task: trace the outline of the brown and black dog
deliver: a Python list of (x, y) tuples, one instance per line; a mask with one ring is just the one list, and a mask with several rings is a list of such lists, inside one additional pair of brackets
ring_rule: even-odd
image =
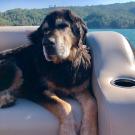
[[(54, 114), (59, 119), (60, 123), (60, 128), (59, 135), (97, 135), (97, 108), (96, 103), (94, 99), (91, 94), (89, 87), (91, 79), (91, 56), (89, 48), (85, 44), (87, 29), (85, 24), (82, 19), (73, 13), (69, 10), (65, 9), (61, 9), (52, 12), (46, 16), (43, 22), (39, 28), (34, 32), (29, 37), (32, 43), (28, 48), (23, 49), (17, 53), (10, 54), (10, 59), (6, 58), (11, 62), (5, 62), (5, 58), (0, 66), (4, 65), (7, 66), (16, 67), (16, 70), (14, 72), (14, 80), (11, 87), (7, 88), (6, 92), (2, 91), (3, 92), (0, 96), (0, 105), (3, 106), (10, 104), (14, 102), (14, 91), (21, 85), (20, 89), (21, 89), (24, 95), (29, 98), (40, 103)], [(65, 96), (70, 96), (76, 99), (80, 104), (82, 108), (83, 112), (83, 116), (79, 133), (76, 128), (71, 105), (66, 101), (64, 99)], [(6, 93), (6, 95), (3, 94)]]

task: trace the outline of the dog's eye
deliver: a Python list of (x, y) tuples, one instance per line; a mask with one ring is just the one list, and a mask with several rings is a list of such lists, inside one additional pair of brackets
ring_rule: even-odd
[(57, 26), (58, 29), (63, 29), (69, 26), (67, 25), (69, 24), (63, 23), (59, 24)]
[(45, 31), (44, 29), (44, 34), (49, 34), (50, 32), (49, 28), (48, 30), (47, 28)]

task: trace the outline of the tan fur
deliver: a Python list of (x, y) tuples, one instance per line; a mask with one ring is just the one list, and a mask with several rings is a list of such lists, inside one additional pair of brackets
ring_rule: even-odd
[[(72, 125), (74, 120), (73, 116), (70, 116), (71, 113), (72, 115), (72, 110), (71, 105), (54, 94), (51, 92), (55, 92), (54, 88), (58, 90), (58, 87), (62, 91), (68, 95), (73, 94), (78, 102), (79, 102), (83, 111), (83, 117), (81, 126), (80, 131), (80, 135), (97, 135), (97, 107), (95, 99), (90, 95), (87, 89), (87, 87), (89, 82), (87, 79), (82, 85), (74, 87), (74, 88), (68, 90), (66, 89), (62, 89), (62, 88), (57, 86), (52, 82), (48, 82), (50, 89), (47, 91), (45, 91), (46, 96), (47, 95), (57, 103), (53, 104), (43, 104), (54, 114), (59, 118), (60, 122), (60, 127), (66, 128), (70, 129), (71, 128), (70, 125)], [(66, 121), (67, 121), (68, 118), (69, 125), (64, 125), (67, 127), (63, 127), (62, 123)], [(69, 121), (69, 115), (72, 119), (72, 120), (70, 119)], [(63, 132), (63, 129), (61, 128), (60, 132), (61, 131)], [(61, 135), (68, 135), (63, 133), (64, 134)], [(70, 93), (67, 93), (68, 92)]]
[[(43, 79), (47, 85), (46, 90), (44, 90), (44, 94), (49, 102), (43, 103), (43, 106), (47, 107), (55, 116), (59, 119), (60, 123), (59, 135), (97, 135), (97, 109), (95, 100), (93, 99), (88, 90), (89, 83), (90, 79), (91, 69), (91, 59), (89, 47), (85, 45), (86, 43), (86, 38), (87, 28), (85, 24), (82, 19), (73, 13), (69, 10), (65, 9), (61, 9), (51, 12), (53, 13), (48, 14), (41, 25), (38, 30), (33, 33), (30, 37), (33, 43), (37, 46), (40, 40), (42, 41), (43, 50), (45, 59), (46, 59), (47, 69), (43, 69), (49, 74)], [(70, 95), (75, 98), (80, 104), (82, 108), (83, 113), (83, 117), (81, 125), (80, 134), (76, 132), (72, 109), (71, 105), (66, 101), (62, 97), (63, 94)], [(55, 68), (54, 63), (59, 69)], [(62, 65), (66, 67), (61, 68)], [(65, 69), (69, 67), (69, 70)], [(70, 76), (66, 76), (67, 73)], [(52, 62), (53, 64), (48, 64)], [(63, 77), (60, 75), (65, 75)], [(56, 72), (49, 72), (54, 71)], [(71, 82), (70, 80), (71, 77)]]
[(10, 92), (11, 91), (18, 90), (23, 83), (23, 77), (22, 72), (17, 66), (16, 68), (16, 72), (15, 77), (11, 86), (8, 88)]
[(23, 83), (22, 74), (21, 70), (17, 67), (16, 66), (16, 70), (15, 77), (12, 84), (9, 88), (6, 89), (1, 92), (0, 93), (0, 108), (5, 106), (9, 106), (9, 105), (14, 103), (16, 99), (15, 96), (16, 92), (20, 92), (18, 90), (22, 84)]
[[(48, 81), (48, 87), (50, 88), (47, 95), (50, 95), (50, 96), (51, 98), (56, 100), (58, 104), (53, 104), (55, 105), (49, 104), (47, 104), (46, 107), (58, 117), (60, 121), (64, 121), (62, 120), (66, 119), (68, 113), (71, 112), (71, 106), (66, 102), (55, 95), (51, 93), (51, 95), (50, 92), (50, 91), (55, 92), (55, 89), (59, 90), (63, 92), (67, 95), (71, 95), (73, 94), (78, 102), (80, 103), (83, 113), (83, 118), (81, 123), (80, 134), (81, 135), (95, 135), (99, 134), (97, 132), (97, 107), (95, 99), (91, 96), (87, 89), (89, 82), (89, 80), (86, 80), (82, 85), (74, 87), (70, 89), (66, 89), (62, 87), (57, 84), (53, 83), (55, 82)], [(69, 121), (69, 125), (67, 125), (63, 126), (60, 122), (60, 127), (64, 127), (62, 128), (67, 129), (68, 129), (72, 128), (69, 126), (72, 125), (72, 120)], [(63, 134), (61, 135), (67, 135), (65, 134), (63, 132), (63, 130), (64, 129), (60, 128), (60, 133), (61, 131)], [(70, 135), (69, 132), (68, 134)], [(64, 107), (64, 111), (63, 109)], [(72, 118), (73, 120), (73, 117)], [(77, 129), (76, 130), (77, 132)]]
[(96, 102), (93, 97), (89, 94), (87, 90), (86, 90), (81, 93), (76, 93), (75, 98), (76, 96), (76, 98), (79, 102), (81, 106), (83, 111), (83, 115), (81, 128), (80, 131), (80, 135), (95, 135), (99, 134), (96, 132), (98, 131), (97, 126), (97, 107)]
[(47, 86), (48, 84), (49, 91), (55, 92), (56, 90), (63, 91), (65, 94), (70, 95), (71, 94), (75, 94), (77, 91), (79, 93), (84, 91), (88, 86), (89, 82), (89, 80), (86, 80), (84, 83), (79, 86), (76, 86), (72, 88), (68, 89), (64, 88), (61, 86), (51, 81), (47, 81)]
[(70, 50), (70, 54), (68, 58), (69, 60), (74, 62), (75, 66), (79, 66), (82, 61), (83, 63), (83, 65), (86, 66), (90, 65), (90, 63), (91, 59), (89, 58), (91, 58), (88, 53), (88, 50), (86, 49), (86, 45), (82, 45), (78, 47), (73, 47), (71, 51)]
[[(70, 57), (71, 50), (73, 50), (73, 48), (76, 48), (77, 40), (77, 39), (73, 34), (70, 28), (68, 27), (63, 30), (58, 30), (56, 29), (51, 36), (50, 38), (49, 36), (50, 42), (52, 38), (53, 39), (54, 39), (56, 47), (58, 45), (62, 45), (63, 43), (64, 47), (65, 45), (67, 49), (67, 53), (68, 51), (69, 53), (64, 59), (68, 59), (68, 57)], [(51, 60), (56, 64), (57, 64), (63, 61), (63, 57), (62, 59), (60, 56), (54, 55), (55, 56), (51, 56)]]
[(44, 106), (56, 116), (59, 120), (60, 124), (59, 135), (76, 135), (75, 123), (74, 119), (71, 105), (67, 102), (61, 99), (57, 96), (49, 91), (45, 91), (47, 92), (45, 94), (49, 96), (50, 98), (54, 100), (54, 103), (50, 104), (50, 103), (47, 104), (43, 103), (43, 107)]
[(14, 103), (15, 102), (15, 98), (11, 93), (11, 91), (7, 90), (3, 90), (5, 91), (0, 92), (0, 108), (7, 106), (9, 106), (9, 105)]

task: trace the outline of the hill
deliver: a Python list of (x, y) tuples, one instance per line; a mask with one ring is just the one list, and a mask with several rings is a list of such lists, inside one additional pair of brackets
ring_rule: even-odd
[[(115, 4), (105, 5), (92, 6), (76, 7), (65, 7), (68, 8), (75, 12), (84, 19), (86, 23), (89, 28), (135, 28), (135, 2), (129, 2), (131, 3), (118, 4), (120, 3)], [(55, 8), (51, 7), (53, 8), (35, 9), (17, 9), (9, 10), (4, 12), (0, 12), (0, 25), (15, 25), (13, 26), (20, 25), (40, 25), (44, 17), (51, 11), (55, 9)]]

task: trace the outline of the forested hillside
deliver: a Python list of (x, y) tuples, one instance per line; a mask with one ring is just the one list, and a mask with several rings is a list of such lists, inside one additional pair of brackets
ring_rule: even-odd
[[(135, 2), (129, 2), (131, 3), (117, 4), (105, 5), (93, 6), (75, 7), (67, 7), (75, 12), (84, 19), (86, 23), (89, 28), (135, 28)], [(0, 12), (0, 24), (1, 26), (6, 25), (40, 25), (43, 19), (46, 15), (49, 12), (55, 9), (56, 8), (46, 8), (42, 9), (17, 9), (9, 10), (4, 12)]]

